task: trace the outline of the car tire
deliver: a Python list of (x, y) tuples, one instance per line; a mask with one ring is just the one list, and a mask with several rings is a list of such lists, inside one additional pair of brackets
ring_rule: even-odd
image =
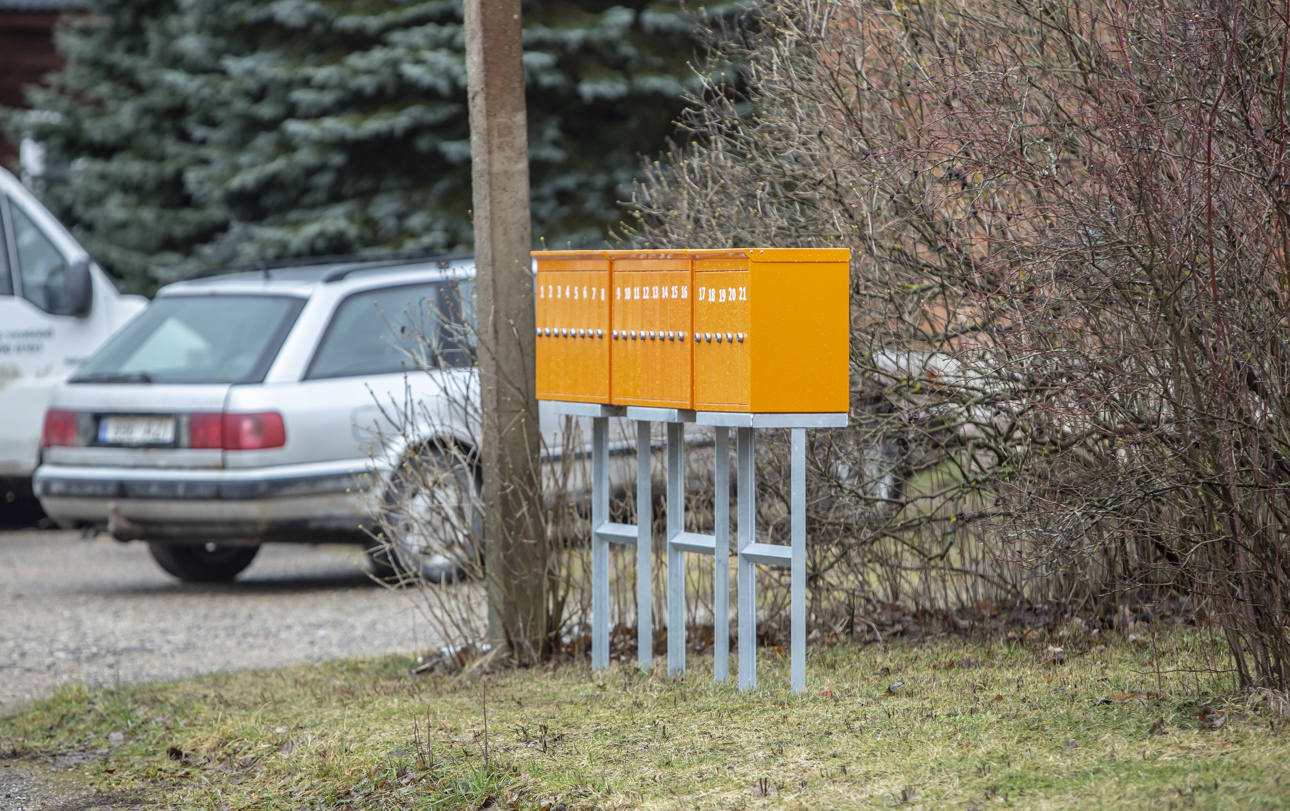
[(383, 500), (379, 537), (372, 539), (366, 546), (369, 573), (389, 583), (402, 584), (421, 582), (444, 584), (468, 578), (481, 562), (477, 538), (482, 538), (481, 481), (477, 465), (462, 452), (432, 447), (406, 457), (392, 475)]
[(150, 553), (154, 560), (164, 571), (181, 580), (194, 583), (214, 583), (231, 581), (249, 566), (259, 551), (259, 546), (215, 544), (173, 544), (152, 541), (148, 543)]

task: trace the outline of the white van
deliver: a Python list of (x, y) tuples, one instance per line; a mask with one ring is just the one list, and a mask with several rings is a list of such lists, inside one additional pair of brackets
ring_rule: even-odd
[(0, 168), (0, 517), (31, 491), (31, 477), (40, 461), (42, 422), (53, 388), (116, 330), (142, 310), (148, 301), (142, 297), (122, 295), (78, 242), (12, 174)]

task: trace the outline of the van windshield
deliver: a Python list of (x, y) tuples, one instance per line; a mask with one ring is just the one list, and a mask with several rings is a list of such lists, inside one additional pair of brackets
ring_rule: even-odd
[(71, 383), (131, 383), (232, 384), (261, 382), (305, 302), (301, 298), (278, 296), (203, 296), (160, 297), (91, 356), (71, 379)]

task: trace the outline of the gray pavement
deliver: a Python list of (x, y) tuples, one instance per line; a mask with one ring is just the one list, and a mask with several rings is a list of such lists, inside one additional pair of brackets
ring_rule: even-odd
[(373, 583), (360, 569), (361, 555), (357, 547), (268, 545), (235, 583), (215, 586), (184, 585), (159, 570), (142, 543), (120, 544), (106, 537), (84, 540), (77, 532), (22, 530), (0, 532), (0, 716), (12, 713), (68, 683), (110, 685), (182, 678), (209, 672), (278, 667), (329, 659), (372, 656), (392, 652), (422, 652), (432, 647), (428, 625), (417, 612), (413, 594), (389, 591)]

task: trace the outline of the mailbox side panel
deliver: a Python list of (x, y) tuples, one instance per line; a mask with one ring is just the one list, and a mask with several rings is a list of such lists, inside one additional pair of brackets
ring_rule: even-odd
[(754, 337), (770, 336), (754, 345), (751, 379), (751, 410), (758, 413), (845, 413), (849, 408), (849, 250), (769, 249), (752, 252), (751, 315), (750, 331)]
[(611, 400), (612, 404), (692, 409), (691, 369), (692, 365), (691, 343), (687, 338), (692, 324), (691, 303), (692, 273), (688, 256), (675, 252), (611, 252), (612, 317), (610, 342), (612, 358)]
[(536, 395), (538, 399), (598, 403), (608, 403), (610, 394), (610, 369), (609, 330), (610, 316), (608, 260), (602, 252), (534, 252), (538, 267), (536, 283), (537, 287)]

